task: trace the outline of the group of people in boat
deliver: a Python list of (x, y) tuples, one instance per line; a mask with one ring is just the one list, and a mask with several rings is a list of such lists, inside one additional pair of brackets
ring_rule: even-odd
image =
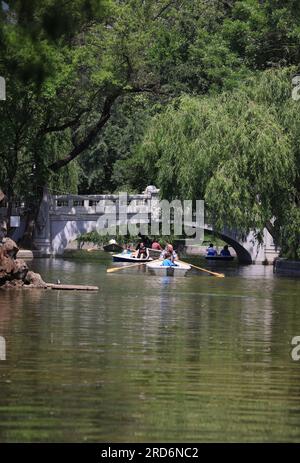
[[(210, 243), (210, 244), (206, 251), (206, 256), (211, 257), (218, 256), (218, 253), (216, 249), (215, 248), (213, 243)], [(228, 248), (228, 246), (226, 243), (220, 253), (220, 256), (225, 257), (230, 257), (231, 255), (231, 254)]]
[[(162, 262), (161, 266), (178, 266), (175, 262), (178, 258), (177, 254), (173, 248), (172, 244), (167, 243), (164, 249), (155, 238), (150, 245), (153, 250), (161, 251), (159, 258)], [(127, 254), (137, 259), (149, 259), (149, 249), (144, 241), (140, 241), (133, 252), (130, 248), (130, 245), (127, 245), (122, 254)]]
[[(122, 254), (127, 254), (132, 256), (133, 258), (146, 260), (150, 258), (149, 252), (149, 248), (157, 251), (161, 251), (159, 258), (162, 262), (161, 265), (170, 267), (177, 266), (176, 260), (178, 260), (178, 256), (174, 249), (172, 244), (167, 243), (164, 249), (155, 238), (152, 242), (147, 238), (141, 237), (143, 238), (137, 245), (135, 250), (131, 250), (130, 245), (127, 245)], [(211, 257), (218, 256), (218, 253), (213, 243), (210, 243), (206, 251), (206, 256)], [(227, 244), (225, 244), (219, 255), (223, 257), (230, 257), (231, 255)]]

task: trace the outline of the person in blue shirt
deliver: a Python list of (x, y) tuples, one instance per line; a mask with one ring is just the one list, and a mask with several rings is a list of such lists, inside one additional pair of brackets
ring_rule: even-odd
[(130, 248), (130, 244), (129, 246), (128, 244), (122, 252), (122, 254), (126, 254), (131, 255), (132, 252)]
[(178, 264), (174, 263), (172, 260), (172, 256), (169, 252), (165, 254), (163, 262), (162, 261), (161, 266), (171, 267), (178, 266)]
[(231, 254), (228, 248), (228, 245), (225, 245), (220, 254), (222, 256), (226, 257), (230, 257), (231, 255)]
[(207, 256), (217, 256), (217, 252), (215, 248), (214, 247), (213, 243), (210, 243), (209, 247), (207, 249)]

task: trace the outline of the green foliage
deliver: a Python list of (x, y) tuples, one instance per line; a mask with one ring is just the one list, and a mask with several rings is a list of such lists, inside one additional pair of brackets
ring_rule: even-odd
[[(7, 102), (0, 102), (0, 184), (10, 198), (20, 196), (31, 201), (40, 197), (42, 186), (48, 184), (51, 190), (62, 192), (101, 193), (123, 190), (140, 193), (147, 184), (157, 184), (166, 198), (205, 198), (210, 215), (217, 225), (237, 226), (242, 232), (254, 227), (259, 234), (267, 221), (275, 217), (274, 229), (285, 253), (298, 254), (297, 228), (300, 197), (300, 151), (298, 147), (300, 132), (298, 103), (291, 99), (291, 76), (299, 66), (300, 8), (297, 0), (239, 0), (228, 2), (217, 0), (157, 0), (77, 0), (71, 3), (54, 0), (8, 0), (9, 11), (0, 10), (0, 74), (7, 78)], [(53, 169), (62, 158), (66, 162)]]
[(77, 239), (77, 240), (80, 244), (89, 243), (93, 243), (93, 244), (101, 246), (107, 244), (111, 237), (107, 235), (101, 235), (98, 233), (94, 231), (86, 233), (80, 235)]
[(293, 204), (287, 209), (286, 213), (284, 223), (281, 229), (281, 236), (282, 254), (292, 259), (300, 259), (300, 210), (299, 206)]
[[(96, 245), (101, 246), (108, 244), (109, 240), (114, 239), (120, 245), (129, 245), (136, 246), (139, 241), (140, 243), (141, 237), (134, 235), (121, 235), (117, 233), (115, 236), (109, 235), (102, 235), (95, 231), (94, 231), (83, 234), (80, 235), (77, 240), (80, 243), (92, 243)], [(163, 248), (167, 243), (175, 245), (180, 238), (174, 235), (166, 236), (161, 236), (157, 237), (150, 235), (147, 237), (151, 240), (157, 239), (157, 240)]]
[(80, 156), (79, 161), (82, 170), (82, 174), (79, 185), (79, 191), (85, 194), (99, 192), (103, 194), (117, 191), (126, 191), (132, 193), (136, 192), (129, 183), (124, 184), (125, 177), (119, 164), (123, 160), (130, 156), (132, 149), (142, 138), (144, 129), (150, 116), (148, 106), (150, 104), (148, 96), (140, 95), (136, 98), (124, 97), (120, 103), (113, 112), (110, 123), (106, 127), (98, 142), (85, 154)]
[[(80, 73), (81, 65), (78, 61), (78, 36), (91, 19), (101, 19), (108, 2), (102, 1), (73, 1), (72, 10), (67, 2), (63, 5), (55, 0), (41, 2), (31, 1), (23, 2), (19, 1), (9, 2), (9, 10), (1, 14), (0, 21), (1, 27), (0, 74), (6, 77), (7, 100), (0, 103), (0, 116), (1, 120), (0, 133), (1, 140), (0, 153), (1, 168), (0, 173), (0, 182), (9, 198), (20, 197), (31, 204), (39, 201), (42, 189), (46, 184), (56, 191), (77, 192), (79, 168), (76, 162), (66, 167), (60, 172), (54, 175), (48, 166), (60, 157), (62, 152), (72, 149), (72, 131), (66, 121), (71, 120), (84, 106), (88, 106), (91, 96), (90, 91), (83, 94), (87, 89), (88, 83), (82, 81)], [(52, 30), (48, 21), (52, 14), (55, 26)], [(66, 125), (65, 130), (59, 127)], [(51, 35), (51, 30), (56, 36)]]
[[(154, 117), (142, 143), (133, 156), (126, 164), (131, 172), (138, 172), (143, 168), (145, 172), (145, 181), (160, 186), (162, 197), (186, 199), (205, 199), (207, 212), (218, 229), (226, 226), (233, 227), (243, 233), (255, 228), (259, 237), (266, 225), (272, 218), (276, 218), (277, 237), (281, 244), (287, 243), (292, 255), (298, 254), (299, 238), (298, 218), (299, 204), (299, 150), (297, 141), (299, 118), (296, 113), (297, 103), (291, 99), (291, 89), (290, 85), (293, 68), (278, 71), (267, 71), (255, 79), (249, 79), (235, 91), (217, 96), (198, 98), (185, 96), (169, 106), (163, 114)], [(137, 175), (133, 180), (135, 185), (140, 186), (141, 179)]]

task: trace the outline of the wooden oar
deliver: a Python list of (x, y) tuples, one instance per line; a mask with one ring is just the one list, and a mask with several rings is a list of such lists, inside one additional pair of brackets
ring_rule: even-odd
[(180, 262), (181, 262), (189, 265), (194, 268), (204, 272), (208, 273), (212, 275), (220, 278), (224, 278), (226, 276), (222, 273), (223, 274), (219, 273), (213, 272), (203, 268), (193, 265), (193, 264), (182, 261), (177, 261)]
[[(151, 260), (153, 261), (140, 262), (120, 267), (116, 267), (107, 269), (107, 273), (110, 273), (125, 269), (140, 265), (143, 265), (147, 263), (148, 262), (152, 262), (155, 260)], [(159, 259), (154, 259), (157, 260)]]

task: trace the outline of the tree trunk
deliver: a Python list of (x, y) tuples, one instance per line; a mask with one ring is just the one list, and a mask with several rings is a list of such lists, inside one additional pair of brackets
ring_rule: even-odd
[(43, 189), (38, 187), (37, 196), (28, 206), (28, 209), (26, 213), (26, 217), (25, 230), (23, 236), (18, 244), (25, 249), (35, 249), (33, 241), (34, 241), (34, 234), (36, 223), (37, 218), (39, 213), (40, 206), (43, 196)]

